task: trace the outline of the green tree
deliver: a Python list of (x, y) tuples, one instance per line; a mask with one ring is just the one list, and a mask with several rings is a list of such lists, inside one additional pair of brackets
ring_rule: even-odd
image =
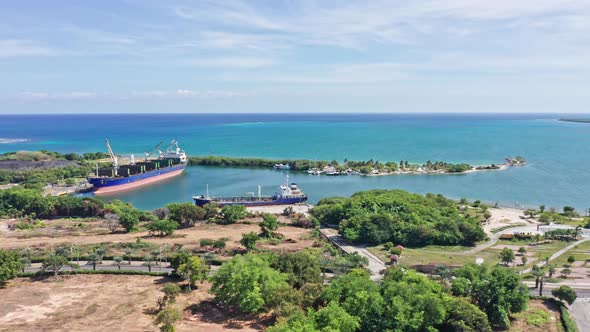
[(271, 268), (268, 261), (259, 256), (248, 254), (243, 256), (239, 255), (222, 265), (219, 270), (215, 273), (211, 279), (213, 285), (211, 290), (215, 297), (216, 301), (224, 305), (234, 307), (245, 313), (254, 313), (259, 311), (264, 308), (269, 308), (276, 304), (281, 300), (276, 297), (277, 293), (286, 291), (289, 287), (286, 281), (288, 276)]
[(268, 214), (265, 213), (263, 216), (263, 220), (260, 224), (261, 232), (262, 232), (261, 236), (267, 238), (271, 238), (273, 237), (273, 233), (277, 230), (279, 225), (278, 220), (274, 215)]
[(18, 273), (23, 267), (18, 254), (16, 252), (4, 250), (0, 249), (0, 284), (4, 283), (8, 280), (16, 277)]
[(451, 287), (451, 291), (453, 295), (458, 296), (465, 297), (469, 296), (471, 292), (471, 288), (472, 284), (470, 280), (464, 277), (456, 277), (452, 282)]
[(162, 289), (163, 294), (164, 293), (163, 297), (158, 300), (159, 311), (160, 310), (161, 310), (165, 307), (176, 302), (176, 298), (181, 291), (180, 287), (178, 285), (171, 283), (166, 283)]
[(121, 264), (123, 260), (123, 257), (119, 256), (115, 256), (114, 258), (113, 256), (113, 260), (117, 266), (119, 271), (121, 270)]
[(563, 278), (567, 278), (568, 275), (571, 274), (572, 270), (568, 268), (565, 268), (561, 270), (561, 274)]
[(128, 260), (128, 265), (131, 265), (131, 260), (133, 255), (135, 251), (133, 248), (125, 248), (123, 251)]
[(521, 247), (518, 249), (518, 253), (522, 254), (520, 255), (525, 255), (527, 253), (527, 249), (525, 247)]
[(159, 219), (161, 220), (156, 220), (151, 222), (147, 225), (147, 229), (151, 232), (158, 233), (158, 236), (162, 237), (172, 235), (174, 231), (178, 226), (178, 223), (175, 221), (163, 219)]
[(178, 223), (182, 227), (184, 228), (192, 226), (198, 221), (205, 220), (206, 216), (206, 212), (203, 208), (191, 203), (173, 203), (166, 206), (169, 212), (169, 219)]
[(88, 262), (93, 265), (93, 270), (96, 270), (96, 264), (100, 262), (102, 260), (102, 256), (94, 252), (88, 255)]
[(538, 288), (539, 286), (540, 281), (543, 277), (545, 273), (542, 267), (541, 267), (537, 265), (533, 265), (531, 272), (531, 273), (535, 278), (535, 288)]
[(297, 252), (280, 254), (272, 259), (271, 266), (280, 272), (287, 274), (288, 278), (287, 281), (294, 288), (299, 289), (308, 283), (321, 283), (322, 279), (321, 274), (320, 262), (317, 254), (310, 251), (299, 251)]
[(69, 262), (67, 258), (63, 256), (55, 254), (54, 251), (47, 256), (42, 264), (41, 269), (43, 271), (52, 271), (54, 274), (54, 276), (57, 276), (59, 272), (64, 266), (69, 265)]
[(573, 264), (576, 260), (575, 256), (574, 255), (570, 255), (567, 259), (567, 261), (569, 264)]
[(382, 315), (379, 319), (379, 330), (416, 332), (421, 331), (432, 331), (443, 324), (447, 315), (447, 308), (446, 303), (451, 300), (451, 296), (446, 293), (442, 285), (434, 281), (430, 280), (425, 276), (412, 270), (390, 269), (385, 275), (381, 284), (381, 292), (384, 302)]
[(499, 257), (504, 264), (507, 265), (513, 262), (515, 258), (515, 255), (513, 251), (509, 248), (505, 248), (500, 252)]
[(219, 215), (220, 211), (220, 209), (219, 204), (215, 203), (216, 202), (212, 202), (204, 205), (203, 208), (205, 211), (205, 219), (208, 220), (215, 218)]
[(525, 309), (528, 302), (528, 289), (522, 283), (521, 277), (512, 270), (499, 267), (495, 267), (491, 272), (478, 276), (478, 280), (475, 281), (473, 288), (472, 296), (479, 308), (487, 314), (491, 326), (502, 329), (506, 329), (510, 327), (509, 314), (521, 312)]
[(573, 303), (574, 303), (577, 298), (577, 294), (576, 293), (573, 289), (568, 286), (563, 285), (565, 286), (560, 286), (560, 287), (551, 291), (552, 295), (562, 301), (566, 302), (571, 305)]
[(143, 260), (144, 262), (144, 264), (143, 265), (148, 267), (148, 272), (151, 272), (152, 267), (154, 263), (154, 257), (150, 255), (146, 255)]
[(208, 266), (204, 264), (203, 260), (197, 256), (192, 256), (184, 263), (179, 266), (177, 272), (183, 278), (188, 281), (188, 288), (190, 292), (192, 287), (196, 281), (203, 281), (206, 279), (208, 271)]
[(114, 213), (119, 216), (119, 224), (128, 232), (135, 230), (140, 220), (141, 215), (141, 211), (134, 208), (131, 204), (123, 202), (119, 200), (115, 200), (106, 206), (106, 208), (111, 210)]
[(370, 276), (365, 270), (359, 269), (355, 269), (350, 272), (334, 280), (324, 291), (321, 296), (322, 301), (327, 303), (336, 302), (349, 313), (361, 318), (361, 330), (371, 330), (375, 326), (380, 324), (379, 320), (383, 310), (384, 301), (377, 284), (370, 280)]
[(360, 319), (357, 317), (350, 314), (335, 302), (331, 302), (325, 307), (320, 309), (316, 312), (312, 312), (312, 319), (314, 320), (318, 330), (323, 331), (355, 332), (360, 326)]
[(469, 303), (467, 299), (461, 299), (455, 298), (451, 303), (447, 318), (444, 324), (443, 331), (480, 332), (491, 332), (492, 330), (488, 321), (487, 315), (476, 306)]
[(221, 210), (222, 219), (224, 224), (233, 224), (237, 222), (237, 221), (246, 217), (247, 215), (247, 211), (245, 207), (241, 205), (227, 205), (229, 206), (224, 206)]
[(240, 240), (240, 244), (245, 247), (248, 252), (253, 251), (256, 247), (256, 243), (258, 240), (258, 236), (255, 232), (252, 232), (248, 233), (242, 234), (242, 239)]
[(172, 332), (176, 331), (174, 324), (175, 324), (182, 319), (181, 313), (175, 308), (171, 306), (168, 306), (163, 309), (155, 316), (154, 321), (154, 326), (159, 326), (161, 332)]

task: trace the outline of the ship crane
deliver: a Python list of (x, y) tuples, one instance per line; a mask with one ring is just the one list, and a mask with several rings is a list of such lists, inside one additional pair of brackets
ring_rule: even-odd
[(115, 171), (115, 175), (117, 175), (118, 165), (118, 158), (113, 152), (108, 139), (105, 139), (105, 141), (110, 157), (113, 161), (113, 166)]
[[(178, 143), (176, 140), (172, 140), (171, 142), (165, 150), (166, 153), (172, 152), (171, 151), (170, 149), (174, 146), (176, 146), (176, 153), (178, 153), (180, 149), (179, 150)], [(164, 154), (162, 151), (159, 151), (159, 153), (161, 157), (165, 155)]]
[(147, 162), (150, 157), (154, 154), (163, 143), (163, 141), (160, 142), (160, 143), (156, 145), (154, 149), (149, 153), (146, 152), (145, 155), (145, 161)]

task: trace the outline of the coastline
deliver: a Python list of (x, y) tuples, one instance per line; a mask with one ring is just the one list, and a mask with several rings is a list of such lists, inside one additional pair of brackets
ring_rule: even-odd
[(358, 175), (363, 176), (410, 175), (443, 175), (466, 174), (483, 171), (502, 171), (514, 166), (526, 166), (526, 162), (523, 157), (505, 158), (504, 164), (472, 165), (465, 163), (452, 164), (443, 161), (427, 162), (423, 164), (412, 163), (402, 160), (398, 163), (394, 162), (382, 162), (372, 160), (364, 161), (352, 161), (345, 159), (343, 165), (335, 161), (295, 159), (283, 159), (279, 160), (260, 158), (214, 156), (191, 156), (188, 161), (192, 165), (222, 167), (255, 168), (273, 168), (279, 170), (306, 172), (311, 175), (342, 176)]
[(380, 176), (403, 175), (460, 175), (473, 173), (480, 172), (484, 172), (503, 171), (508, 169), (511, 167), (516, 167), (516, 165), (506, 164), (499, 165), (495, 165), (499, 167), (495, 169), (486, 169), (482, 168), (478, 169), (478, 167), (485, 167), (489, 165), (484, 165), (472, 166), (472, 169), (467, 170), (462, 172), (449, 172), (438, 170), (417, 170), (403, 171), (387, 172), (383, 172), (375, 174), (358, 174), (361, 176)]

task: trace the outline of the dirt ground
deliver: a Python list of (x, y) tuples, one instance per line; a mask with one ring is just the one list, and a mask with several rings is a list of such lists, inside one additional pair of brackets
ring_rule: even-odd
[[(46, 234), (40, 234), (40, 229), (25, 231), (12, 231), (7, 229), (6, 224), (10, 220), (0, 220), (0, 249), (35, 248), (49, 248), (64, 243), (74, 243), (80, 245), (107, 243), (134, 242), (139, 237), (148, 242), (159, 244), (183, 244), (185, 248), (191, 249), (199, 247), (200, 239), (219, 239), (224, 238), (229, 239), (227, 244), (228, 248), (240, 246), (239, 242), (243, 233), (260, 232), (260, 227), (255, 223), (248, 224), (240, 223), (231, 225), (199, 224), (194, 227), (175, 231), (173, 235), (168, 237), (160, 237), (148, 236), (148, 232), (118, 233), (113, 234), (98, 231), (96, 227), (91, 227), (79, 230), (74, 233), (68, 232), (63, 232), (56, 236), (51, 226)], [(309, 230), (291, 226), (280, 226), (277, 232), (283, 234), (285, 240), (276, 246), (270, 245), (263, 245), (270, 249), (274, 248), (289, 251), (311, 247), (314, 241), (308, 238)], [(58, 223), (62, 226), (65, 222), (74, 223), (80, 223), (73, 221), (43, 221), (49, 226)], [(24, 236), (28, 233), (34, 234), (34, 236)]]
[[(157, 299), (162, 296), (160, 290), (163, 283), (169, 281), (159, 277), (102, 275), (77, 275), (53, 277), (38, 281), (21, 278), (13, 280), (4, 288), (0, 288), (0, 297), (3, 303), (0, 307), (0, 331), (158, 331), (152, 324), (153, 314)], [(209, 285), (205, 283), (189, 295), (181, 294), (175, 306), (183, 312), (183, 320), (177, 324), (177, 331), (260, 331), (268, 323), (264, 317), (233, 317), (231, 313), (216, 307), (211, 301), (213, 296), (208, 293)]]
[[(530, 300), (527, 309), (524, 313), (519, 314), (519, 318), (512, 322), (512, 326), (511, 331), (543, 332), (558, 332), (564, 330), (561, 326), (559, 308), (554, 304), (550, 302), (546, 302), (542, 300)], [(527, 324), (525, 316), (527, 312), (529, 312), (532, 310), (542, 310), (548, 312), (550, 316), (550, 322), (541, 326), (536, 326), (531, 324)]]

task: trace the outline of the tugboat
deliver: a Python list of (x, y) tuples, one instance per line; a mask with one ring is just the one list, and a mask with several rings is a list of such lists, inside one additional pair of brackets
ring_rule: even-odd
[[(135, 162), (134, 154), (130, 156), (130, 163), (127, 165), (119, 165), (118, 157), (114, 153), (107, 138), (105, 142), (110, 156), (113, 162), (113, 166), (105, 168), (96, 168), (96, 174), (86, 179), (95, 187), (94, 194), (98, 195), (132, 189), (169, 178), (181, 174), (185, 169), (187, 165), (187, 158), (185, 152), (179, 148), (177, 141), (173, 140), (164, 152), (157, 150), (163, 142), (161, 142), (153, 149), (151, 153), (145, 153), (145, 160), (140, 162)], [(157, 151), (159, 154), (158, 158), (149, 159)]]
[(309, 198), (298, 187), (296, 183), (292, 183), (288, 186), (288, 176), (285, 184), (280, 186), (280, 191), (271, 196), (261, 195), (261, 186), (258, 186), (258, 195), (244, 196), (214, 197), (209, 197), (207, 189), (207, 195), (193, 196), (196, 205), (201, 206), (213, 202), (217, 203), (221, 206), (232, 205), (257, 206), (295, 204), (304, 202)]

